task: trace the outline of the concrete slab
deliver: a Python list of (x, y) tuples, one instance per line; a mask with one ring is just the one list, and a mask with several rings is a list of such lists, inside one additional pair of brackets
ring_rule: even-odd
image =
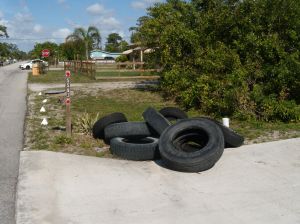
[(212, 169), (202, 173), (182, 173), (169, 170), (162, 167), (153, 162), (136, 162), (112, 159), (87, 157), (50, 152), (21, 152), (17, 207), (17, 224), (93, 224), (97, 223), (114, 224), (122, 223), (139, 224), (171, 224), (207, 223), (254, 224), (278, 223), (291, 224), (300, 223), (300, 138), (288, 140), (254, 145), (245, 146), (235, 149), (226, 149), (222, 158)]

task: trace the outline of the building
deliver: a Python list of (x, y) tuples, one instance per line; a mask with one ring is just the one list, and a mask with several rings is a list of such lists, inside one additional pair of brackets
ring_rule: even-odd
[(115, 53), (107, 52), (102, 50), (96, 49), (98, 50), (94, 50), (90, 52), (90, 58), (93, 60), (110, 60), (115, 59), (123, 53)]

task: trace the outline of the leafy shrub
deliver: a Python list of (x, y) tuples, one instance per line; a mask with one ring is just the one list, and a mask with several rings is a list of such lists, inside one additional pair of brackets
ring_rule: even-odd
[(99, 118), (99, 113), (96, 114), (96, 116), (92, 116), (92, 115), (88, 113), (85, 113), (81, 115), (75, 120), (75, 124), (76, 130), (80, 132), (80, 133), (89, 134), (91, 135), (92, 134), (92, 130), (93, 126), (95, 123)]
[(218, 0), (203, 1), (199, 0), (186, 1), (180, 0), (168, 0), (164, 3), (159, 3), (148, 9), (148, 16), (139, 19), (139, 25), (136, 29), (137, 35), (144, 46), (155, 48), (155, 61), (159, 60), (163, 68), (162, 77), (162, 90), (167, 94), (172, 96), (187, 108), (197, 108), (206, 113), (222, 116), (234, 116), (242, 118), (254, 118), (266, 120), (299, 121), (300, 83), (300, 5), (298, 0), (259, 0), (255, 1), (247, 0), (243, 1), (235, 0), (228, 1)]
[(128, 57), (125, 55), (121, 55), (119, 56), (114, 60), (117, 62), (124, 62), (128, 61)]

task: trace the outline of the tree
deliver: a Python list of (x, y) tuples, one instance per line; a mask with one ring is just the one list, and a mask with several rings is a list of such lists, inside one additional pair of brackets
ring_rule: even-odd
[(82, 41), (84, 40), (77, 40), (73, 41), (70, 41), (60, 44), (59, 49), (60, 55), (62, 59), (71, 60), (75, 58), (73, 57), (79, 55), (79, 59), (81, 60), (84, 59), (85, 51), (85, 43)]
[(0, 25), (0, 37), (4, 37), (8, 38), (9, 37), (7, 31), (7, 27), (6, 27), (2, 25)]
[(42, 50), (47, 49), (50, 51), (50, 56), (47, 58), (45, 59), (48, 61), (52, 61), (56, 58), (58, 58), (59, 52), (59, 47), (56, 43), (47, 41), (46, 42), (40, 43), (36, 43), (34, 46), (33, 51), (32, 49), (29, 53), (29, 55), (32, 59), (36, 58), (40, 58), (42, 55)]
[(254, 118), (266, 120), (279, 120), (283, 121), (300, 120), (300, 62), (300, 4), (298, 0), (242, 0), (193, 0), (189, 1), (177, 0), (168, 0), (148, 9), (147, 16), (138, 21), (138, 27), (134, 28), (135, 36), (144, 47), (155, 48), (155, 59), (159, 59), (163, 68), (162, 77), (163, 90), (188, 108), (193, 107), (198, 108), (205, 113), (218, 116), (233, 116), (245, 118)]
[(121, 52), (127, 49), (128, 45), (128, 43), (124, 40), (122, 38), (118, 33), (112, 33), (108, 35), (106, 44), (105, 49), (106, 51), (111, 52)]
[(139, 28), (143, 26), (143, 23), (149, 19), (149, 17), (147, 16), (143, 16), (139, 18), (138, 19), (137, 23), (135, 27), (131, 27), (130, 26), (129, 31), (133, 32), (131, 33), (130, 42), (133, 43), (140, 43), (141, 41), (141, 32), (139, 32)]
[(24, 52), (19, 50), (17, 46), (18, 45), (5, 43), (0, 43), (0, 58), (8, 58), (21, 59), (25, 59), (27, 58), (27, 54)]
[(66, 42), (69, 41), (76, 41), (81, 40), (83, 41), (85, 45), (85, 50), (86, 58), (88, 61), (89, 57), (89, 53), (91, 49), (99, 48), (99, 46), (101, 42), (101, 36), (99, 30), (95, 27), (90, 25), (86, 31), (84, 28), (76, 28), (73, 33), (66, 38)]

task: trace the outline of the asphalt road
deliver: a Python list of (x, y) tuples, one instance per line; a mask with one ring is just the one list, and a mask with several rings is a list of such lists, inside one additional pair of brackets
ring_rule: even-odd
[(23, 144), (23, 129), (26, 110), (27, 77), (27, 71), (22, 71), (18, 69), (19, 63), (6, 66), (0, 68), (0, 224), (11, 224), (15, 223), (15, 212), (16, 190), (19, 168), (19, 157)]

